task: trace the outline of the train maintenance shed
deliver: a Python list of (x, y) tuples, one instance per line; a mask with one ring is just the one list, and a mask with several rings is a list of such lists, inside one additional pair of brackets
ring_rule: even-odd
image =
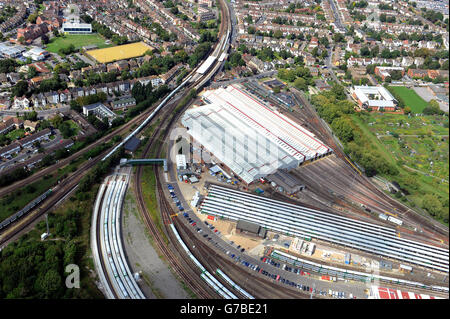
[(236, 221), (243, 220), (253, 223), (257, 223), (266, 229), (302, 238), (311, 237), (343, 246), (402, 261), (449, 273), (449, 253), (447, 249), (411, 240), (397, 236), (396, 229), (353, 219), (327, 212), (308, 208), (303, 206), (290, 204), (284, 202), (250, 194), (210, 183), (207, 195), (199, 207), (199, 212)]
[(228, 168), (241, 178), (247, 184), (274, 172), (278, 169), (292, 169), (307, 161), (313, 160), (325, 156), (333, 151), (317, 139), (315, 135), (248, 92), (240, 84), (234, 84), (226, 87), (205, 91), (202, 96), (204, 102), (208, 104), (192, 108), (186, 111), (181, 121), (194, 140), (202, 145)]

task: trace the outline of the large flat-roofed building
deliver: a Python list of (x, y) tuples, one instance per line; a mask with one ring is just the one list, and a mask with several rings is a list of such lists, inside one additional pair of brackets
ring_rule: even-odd
[(398, 103), (397, 101), (387, 89), (382, 86), (356, 86), (351, 89), (351, 94), (361, 108), (366, 109), (374, 110), (395, 111), (397, 107)]
[(75, 23), (68, 22), (64, 22), (61, 29), (61, 32), (65, 33), (74, 34), (88, 34), (92, 33), (92, 28), (91, 24), (83, 23), (79, 23), (75, 22)]
[(202, 97), (206, 105), (195, 107), (186, 111), (181, 120), (183, 125), (188, 128), (188, 132), (195, 141), (199, 143), (227, 167), (248, 184), (281, 168), (290, 169), (297, 167), (303, 162), (321, 157), (333, 151), (325, 145), (310, 132), (284, 115), (260, 101), (256, 97), (245, 91), (241, 85), (234, 84), (224, 88), (204, 92)]
[(111, 124), (112, 120), (116, 117), (116, 114), (107, 108), (103, 103), (99, 102), (97, 103), (92, 104), (84, 106), (83, 107), (83, 114), (86, 116), (90, 116), (88, 115), (93, 114), (100, 119), (107, 118)]

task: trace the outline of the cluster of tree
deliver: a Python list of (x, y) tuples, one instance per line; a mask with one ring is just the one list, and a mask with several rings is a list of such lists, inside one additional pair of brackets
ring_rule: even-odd
[(407, 20), (406, 18), (406, 23), (409, 25), (416, 25), (421, 26), (423, 25), (422, 21), (418, 19), (408, 18)]
[(312, 101), (316, 108), (318, 113), (325, 121), (329, 123), (334, 133), (344, 144), (344, 151), (355, 161), (363, 167), (367, 176), (372, 176), (378, 173), (393, 175), (398, 175), (397, 169), (383, 158), (375, 146), (370, 144), (365, 137), (363, 132), (351, 120), (350, 115), (355, 113), (353, 105), (350, 101), (346, 100), (344, 88), (335, 84), (331, 90), (318, 95), (313, 96)]
[(333, 38), (334, 42), (338, 43), (342, 43), (345, 42), (345, 36), (343, 34), (339, 33), (335, 33), (333, 36)]
[(190, 58), (183, 49), (179, 51), (172, 56), (168, 55), (163, 57), (155, 57), (149, 61), (143, 63), (141, 67), (133, 73), (133, 77), (143, 77), (153, 75), (159, 75), (167, 72), (174, 66), (179, 63), (186, 63)]
[(99, 102), (103, 102), (107, 100), (107, 94), (103, 92), (98, 92), (100, 93), (93, 94), (86, 96), (79, 97), (75, 99), (70, 102), (70, 107), (74, 110), (78, 112), (82, 112), (82, 106), (93, 104)]
[(242, 55), (237, 51), (235, 51), (230, 54), (224, 66), (225, 70), (229, 70), (234, 67), (241, 66), (245, 66), (245, 62), (242, 58)]
[(442, 13), (437, 11), (431, 10), (427, 10), (425, 8), (422, 9), (425, 9), (423, 12), (423, 17), (428, 20), (432, 22), (432, 23), (436, 23), (438, 21), (443, 21), (444, 16), (443, 15)]
[(64, 241), (52, 241), (42, 242), (34, 240), (27, 240), (13, 243), (0, 252), (2, 261), (0, 268), (0, 298), (5, 298), (9, 299), (18, 298), (35, 298), (39, 299), (54, 298), (72, 298), (78, 289), (69, 289), (65, 287), (64, 273), (65, 265), (75, 262), (76, 245), (72, 242), (67, 243)]
[(77, 190), (77, 194), (85, 193), (90, 191), (95, 184), (100, 182), (103, 176), (110, 171), (110, 168), (115, 166), (120, 160), (124, 155), (124, 149), (120, 148), (107, 159), (105, 161), (101, 161), (80, 181), (79, 186)]
[[(140, 102), (134, 107), (127, 110), (126, 116), (126, 120), (128, 120), (139, 114), (151, 106), (159, 99), (170, 91), (167, 85), (161, 85), (163, 86), (159, 86), (156, 90), (152, 90), (147, 96), (146, 94), (146, 99), (141, 102)], [(147, 89), (146, 92), (148, 92)]]
[(378, 3), (378, 8), (381, 10), (393, 10), (393, 7), (392, 6), (388, 4), (380, 3), (379, 5)]
[(283, 18), (279, 16), (277, 17), (273, 19), (272, 18), (272, 23), (276, 24), (285, 25), (293, 25), (293, 23), (292, 19)]
[(401, 71), (399, 70), (394, 70), (390, 72), (390, 76), (389, 77), (388, 76), (386, 80), (387, 82), (388, 80), (387, 79), (390, 79), (389, 81), (392, 80), (397, 81), (401, 79), (402, 79), (403, 76)]
[(210, 42), (215, 42), (215, 41), (217, 38), (216, 34), (214, 32), (210, 32), (210, 31), (205, 30), (201, 32), (200, 36), (199, 43)]
[(435, 41), (441, 44), (442, 44), (442, 35), (440, 34), (434, 34), (427, 32), (418, 33), (416, 32), (410, 34), (403, 32), (398, 35), (398, 39), (404, 41), (402, 40), (417, 41)]
[(0, 13), (0, 24), (4, 22), (9, 18), (13, 16), (17, 11), (17, 9), (13, 6), (8, 5), (4, 7), (3, 7), (1, 12)]
[(137, 103), (139, 103), (147, 99), (151, 96), (153, 90), (151, 82), (146, 85), (142, 85), (139, 81), (137, 82), (136, 82), (131, 91), (132, 96), (135, 98)]
[(17, 84), (12, 88), (11, 92), (13, 97), (15, 96), (20, 97), (27, 94), (28, 92), (28, 82), (23, 80), (18, 81), (20, 82), (15, 83)]
[(15, 71), (15, 69), (19, 64), (13, 59), (1, 59), (0, 62), (0, 73), (10, 73)]
[(367, 19), (366, 15), (363, 14), (363, 13), (355, 11), (352, 11), (351, 14), (354, 20), (359, 21), (361, 22), (366, 20)]
[(383, 22), (391, 23), (395, 23), (396, 21), (396, 20), (395, 16), (390, 15), (388, 16), (384, 13), (383, 13), (379, 15), (380, 22), (385, 23)]
[(379, 47), (377, 46), (375, 46), (370, 50), (368, 46), (365, 46), (360, 49), (360, 55), (363, 57), (377, 57), (379, 53)]
[(351, 7), (356, 8), (366, 8), (368, 6), (368, 2), (367, 2), (363, 0), (362, 1), (354, 2), (351, 3)]
[(436, 100), (430, 100), (427, 106), (423, 111), (423, 114), (428, 115), (443, 115), (444, 113), (445, 112), (441, 110), (439, 104)]
[(278, 72), (278, 76), (282, 79), (291, 82), (293, 82), (295, 87), (300, 90), (307, 90), (308, 86), (313, 84), (312, 75), (311, 77), (310, 71), (308, 68), (300, 66), (299, 66), (294, 69), (279, 69)]
[(449, 201), (448, 197), (446, 198), (440, 196), (436, 194), (425, 194), (422, 199), (422, 208), (426, 210), (430, 215), (434, 217), (442, 220), (443, 222), (448, 223), (449, 221)]
[(51, 119), (50, 122), (52, 123), (53, 127), (57, 128), (61, 133), (65, 139), (69, 138), (75, 135), (75, 129), (70, 125), (68, 121), (65, 121), (63, 117), (57, 115)]
[(211, 42), (203, 42), (196, 47), (192, 55), (189, 57), (188, 62), (191, 68), (194, 68), (210, 51), (212, 46)]
[(48, 79), (41, 81), (38, 91), (42, 93), (46, 92), (53, 91), (63, 90), (67, 88), (67, 84), (66, 82), (61, 80), (58, 74), (56, 74), (50, 79)]
[(31, 172), (23, 168), (18, 168), (10, 173), (4, 174), (0, 176), (0, 185), (1, 187), (6, 186), (12, 184), (17, 181), (21, 180), (31, 175)]
[(75, 48), (74, 44), (70, 44), (69, 46), (62, 48), (59, 49), (58, 53), (61, 55), (69, 55), (78, 51), (79, 50)]
[(299, 9), (304, 8), (304, 4), (300, 2), (296, 2), (298, 3), (291, 3), (285, 11), (286, 12), (291, 13), (295, 13), (295, 9)]
[[(434, 69), (432, 70), (440, 69), (441, 67), (441, 65), (438, 60), (435, 59), (430, 56), (427, 56), (424, 61), (424, 63), (420, 66), (419, 67), (423, 69)], [(448, 60), (447, 60), (442, 64), (442, 68), (444, 69), (448, 69)]]

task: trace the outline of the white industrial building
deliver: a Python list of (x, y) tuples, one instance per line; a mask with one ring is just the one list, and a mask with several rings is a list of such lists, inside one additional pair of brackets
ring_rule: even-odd
[(111, 125), (112, 120), (116, 117), (116, 114), (106, 107), (103, 103), (99, 102), (97, 103), (92, 104), (84, 106), (83, 107), (83, 113), (86, 117), (90, 115), (91, 114), (93, 114), (98, 118), (102, 120), (106, 117)]
[(29, 57), (34, 61), (39, 61), (43, 60), (50, 55), (49, 54), (46, 50), (44, 50), (38, 47), (33, 47), (32, 49), (22, 55), (25, 57)]
[(201, 144), (220, 161), (248, 184), (281, 168), (290, 169), (297, 167), (303, 162), (321, 157), (331, 152), (330, 148), (317, 139), (312, 133), (247, 92), (238, 83), (227, 87), (204, 92), (203, 97), (204, 102), (209, 104), (189, 109), (183, 116), (181, 121), (195, 141)]
[(92, 28), (91, 24), (83, 23), (76, 23), (78, 22), (72, 23), (68, 22), (64, 22), (62, 26), (61, 31), (62, 33), (77, 34), (88, 34), (92, 33)]

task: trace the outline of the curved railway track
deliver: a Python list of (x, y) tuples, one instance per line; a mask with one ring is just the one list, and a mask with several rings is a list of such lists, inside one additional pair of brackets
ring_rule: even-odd
[[(150, 213), (145, 203), (143, 196), (141, 182), (143, 170), (143, 166), (138, 166), (136, 171), (133, 185), (137, 200), (140, 213), (150, 233), (154, 239), (158, 249), (163, 255), (176, 272), (196, 295), (202, 298), (210, 298), (214, 295), (210, 289), (205, 289), (203, 285), (199, 284), (198, 278), (200, 274), (196, 271), (195, 267), (187, 267), (181, 262), (179, 257), (170, 249), (162, 236), (155, 223), (150, 216)], [(164, 196), (159, 179), (157, 179), (157, 187), (161, 214), (164, 226), (170, 222), (170, 215), (172, 211)], [(143, 159), (147, 156), (159, 135), (162, 126), (158, 126), (158, 127), (153, 134), (142, 155)], [(171, 107), (167, 107), (168, 113), (167, 111), (164, 116), (166, 120), (170, 116), (173, 105)]]
[(127, 132), (132, 127), (144, 119), (156, 108), (152, 106), (138, 115), (132, 119), (127, 123), (115, 130), (102, 137), (88, 146), (53, 165), (49, 167), (43, 169), (24, 179), (7, 186), (0, 189), (0, 197), (4, 196), (16, 190), (32, 183), (44, 176), (52, 173), (58, 169), (67, 165), (73, 160), (77, 159), (83, 155), (83, 154), (101, 144), (109, 141), (113, 137)]
[(35, 221), (46, 212), (56, 207), (59, 202), (76, 187), (83, 177), (88, 174), (90, 169), (100, 160), (100, 156), (98, 156), (90, 161), (86, 161), (78, 170), (69, 177), (63, 180), (54, 188), (52, 193), (43, 204), (23, 217), (2, 230), (0, 237), (0, 244), (4, 244), (10, 241), (22, 231), (26, 229), (29, 225)]
[[(96, 226), (95, 237), (95, 241), (91, 247), (97, 247), (97, 250), (99, 265), (102, 268), (97, 270), (99, 274), (106, 283), (107, 287), (104, 287), (106, 294), (106, 296), (115, 299), (119, 297), (115, 289), (112, 288), (113, 286), (112, 282), (109, 276), (103, 274), (107, 273), (105, 264), (103, 256), (103, 246), (98, 244), (102, 242), (100, 228), (102, 227), (101, 216), (100, 212), (99, 212), (101, 205), (105, 198), (105, 187), (102, 185), (99, 191), (99, 195), (97, 199), (98, 201), (98, 208), (97, 205), (97, 201), (94, 210), (94, 222)], [(109, 292), (113, 295), (110, 296)]]
[[(339, 172), (339, 176), (350, 176), (347, 181), (358, 188), (360, 196), (351, 193), (347, 183), (343, 190), (349, 195), (353, 196), (355, 200), (360, 200), (365, 194), (364, 201), (372, 208), (377, 208), (381, 210), (389, 211), (396, 214), (412, 223), (423, 225), (423, 231), (422, 235), (432, 238), (439, 234), (441, 240), (448, 238), (448, 229), (427, 217), (421, 215), (413, 211), (408, 207), (397, 201), (386, 194), (377, 187), (366, 177), (362, 175), (349, 163), (346, 155), (336, 143), (321, 121), (321, 120), (315, 111), (311, 109), (310, 103), (305, 99), (303, 95), (298, 94), (304, 106), (300, 113), (296, 112), (298, 116), (302, 117), (309, 124), (304, 126), (312, 130), (322, 141), (332, 148), (337, 157), (340, 161), (338, 169), (343, 171)], [(314, 190), (320, 193), (324, 192), (323, 187), (314, 187), (315, 181), (312, 185)], [(346, 207), (351, 208), (349, 204), (344, 204), (342, 200), (336, 201), (336, 203), (342, 204)], [(337, 171), (335, 169), (330, 171)]]

